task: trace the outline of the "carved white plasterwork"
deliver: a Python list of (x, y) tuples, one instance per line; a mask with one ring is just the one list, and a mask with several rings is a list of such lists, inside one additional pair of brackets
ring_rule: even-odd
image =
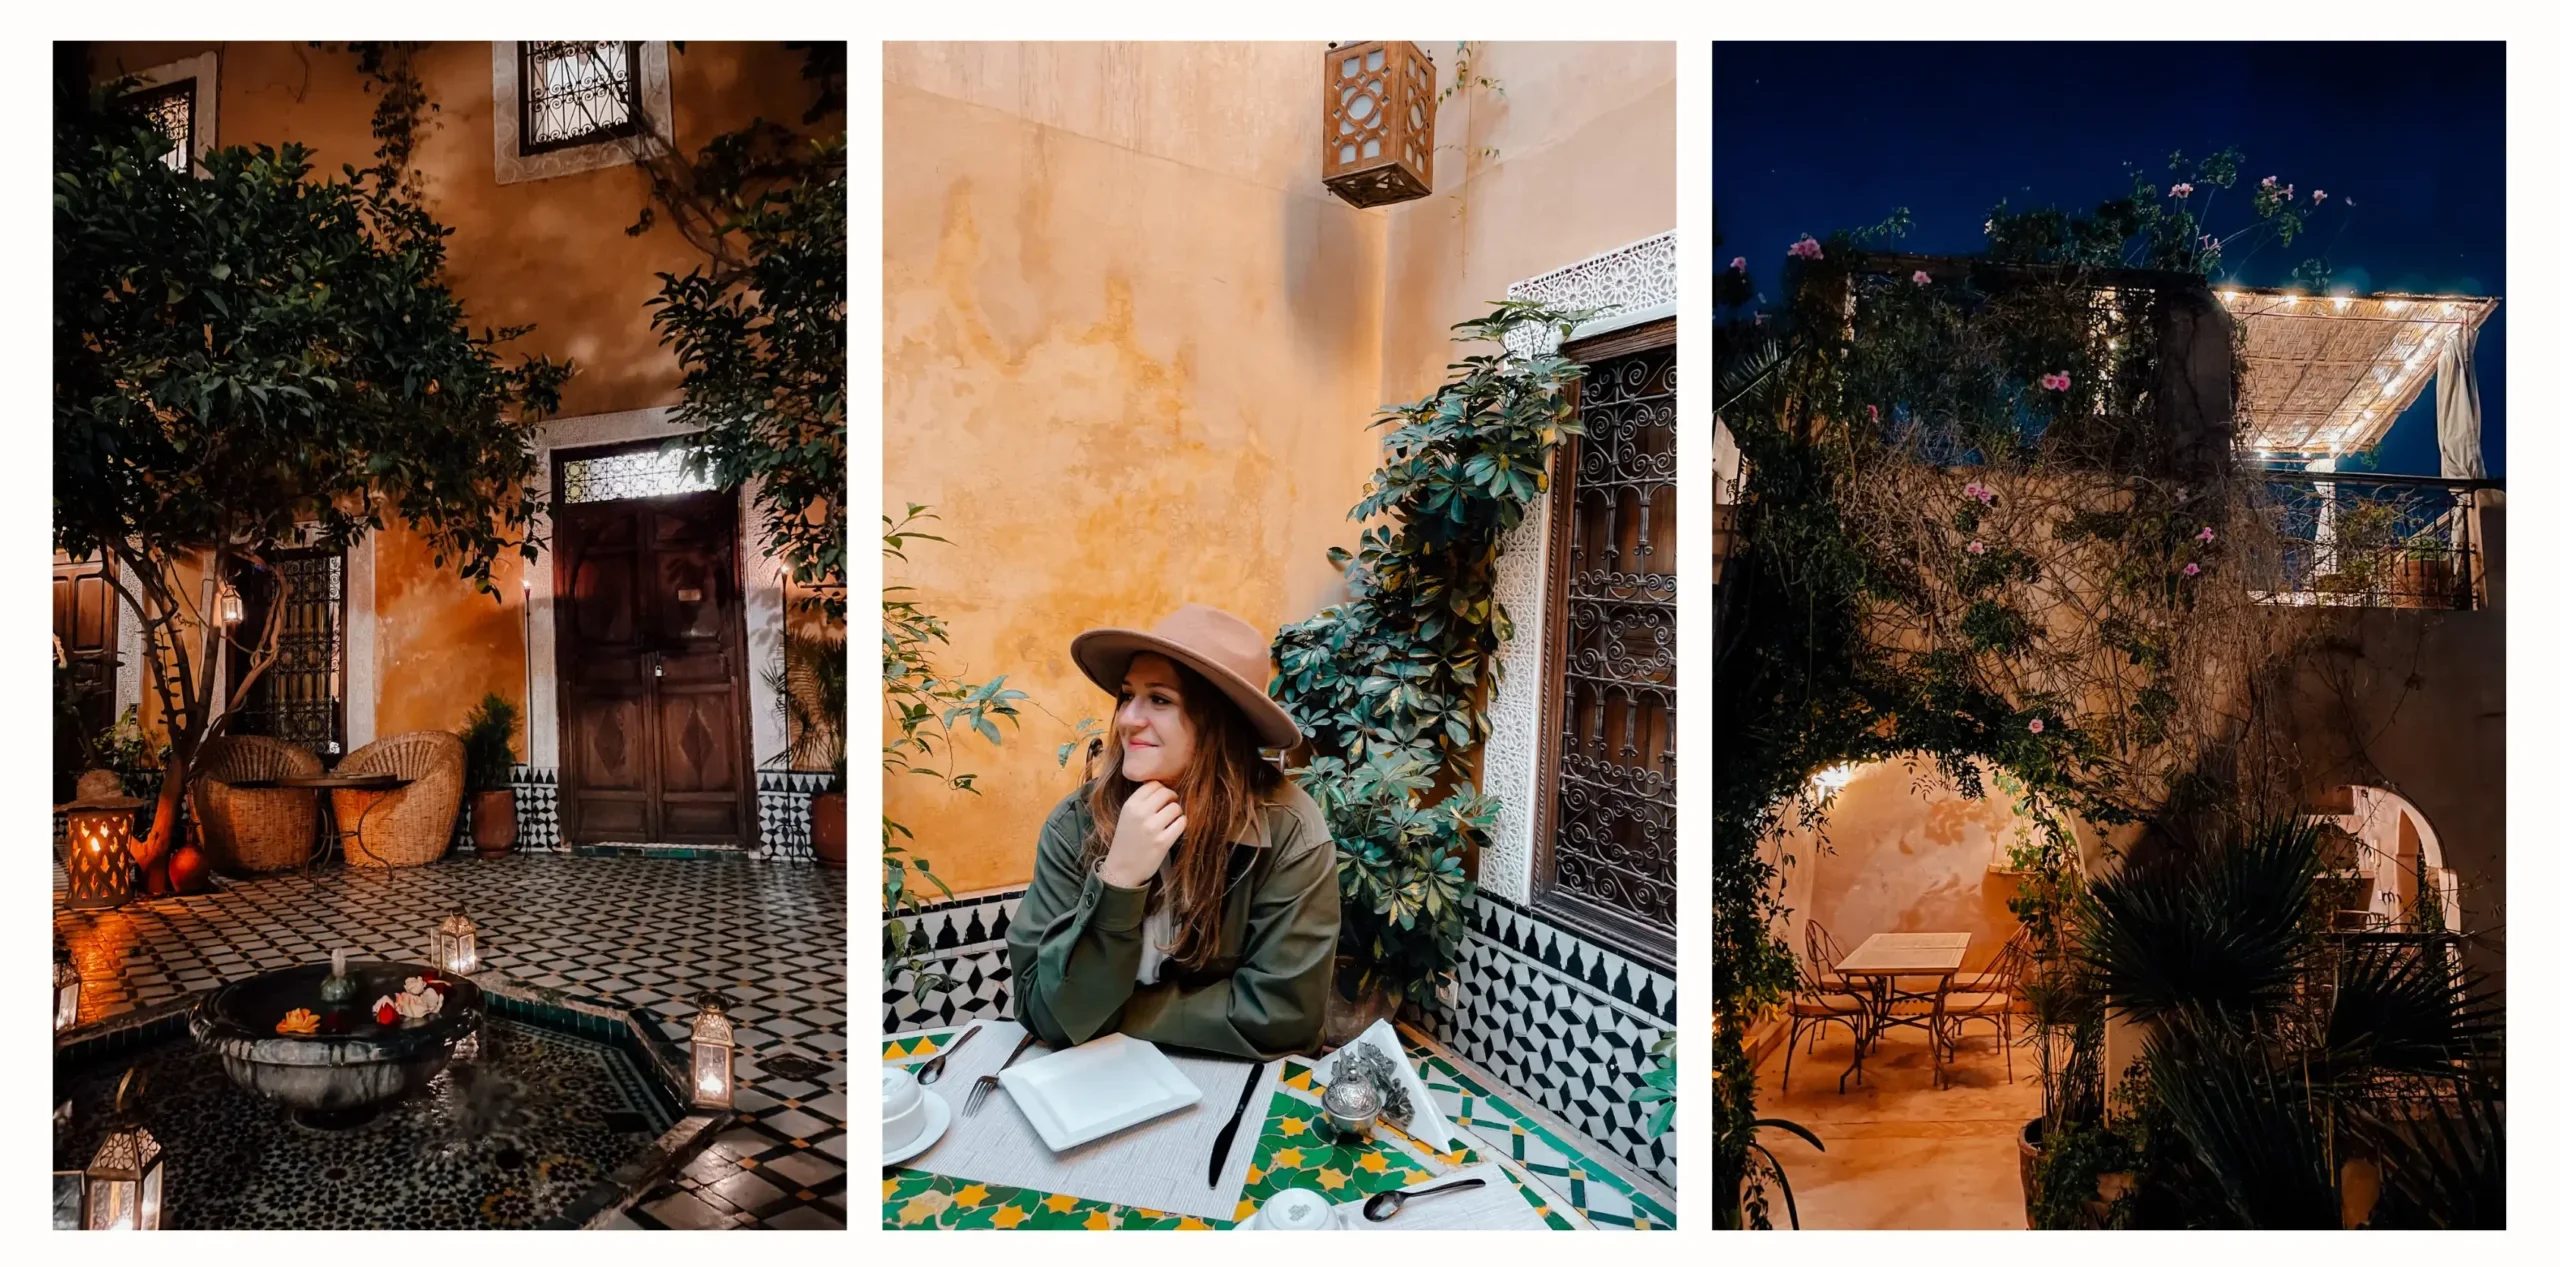
[[(1488, 717), (1480, 789), (1501, 803), (1488, 852), (1480, 865), (1479, 883), (1487, 890), (1519, 903), (1529, 903), (1535, 848), (1538, 767), (1541, 748), (1541, 652), (1544, 645), (1549, 499), (1541, 496), (1518, 528), (1504, 540), (1496, 568), (1495, 599), (1513, 622), (1514, 633), (1497, 654), (1501, 686)], [(1574, 328), (1576, 338), (1633, 326), (1676, 313), (1676, 231), (1670, 231), (1510, 286), (1506, 295), (1566, 308), (1607, 307), (1601, 318)], [(1505, 346), (1522, 355), (1543, 354), (1560, 346), (1559, 332), (1551, 327), (1517, 331)]]
[(503, 185), (631, 164), (642, 150), (660, 153), (673, 149), (673, 128), (668, 49), (666, 41), (641, 41), (637, 51), (640, 104), (647, 129), (641, 134), (525, 154), (521, 152), (521, 66), (518, 41), (493, 41), (493, 145), (496, 183)]

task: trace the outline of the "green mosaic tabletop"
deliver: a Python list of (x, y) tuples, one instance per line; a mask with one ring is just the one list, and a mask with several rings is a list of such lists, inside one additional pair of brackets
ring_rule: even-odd
[[(1377, 1138), (1347, 1144), (1334, 1142), (1321, 1123), (1321, 1084), (1314, 1081), (1311, 1063), (1292, 1059), (1283, 1064), (1283, 1078), (1261, 1129), (1241, 1199), (1232, 1220), (1213, 1220), (1020, 1188), (985, 1184), (914, 1168), (895, 1168), (883, 1178), (883, 1228), (1114, 1229), (1224, 1230), (1247, 1218), (1275, 1193), (1293, 1186), (1323, 1191), (1336, 1203), (1425, 1181), (1435, 1174), (1420, 1159), (1434, 1159), (1445, 1169), (1488, 1159), (1468, 1147), (1442, 1153), (1382, 1125)], [(883, 1042), (883, 1061), (912, 1064), (931, 1057), (959, 1027), (895, 1036)], [(1553, 1228), (1573, 1230), (1578, 1224), (1551, 1205), (1548, 1195), (1523, 1181), (1514, 1164), (1497, 1166), (1515, 1189)]]

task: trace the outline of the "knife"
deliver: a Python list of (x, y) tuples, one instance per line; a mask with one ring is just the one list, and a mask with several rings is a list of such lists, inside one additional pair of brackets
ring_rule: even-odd
[(1228, 1121), (1215, 1139), (1209, 1165), (1209, 1184), (1214, 1189), (1218, 1184), (1224, 1164), (1239, 1127), (1264, 1071), (1264, 1065), (1257, 1061), (1249, 1074), (1242, 1093)]

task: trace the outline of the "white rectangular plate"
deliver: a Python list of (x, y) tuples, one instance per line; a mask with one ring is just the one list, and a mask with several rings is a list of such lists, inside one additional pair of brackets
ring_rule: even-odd
[(1202, 1092), (1151, 1043), (1115, 1033), (1003, 1071), (998, 1080), (1052, 1151), (1062, 1151), (1197, 1103)]

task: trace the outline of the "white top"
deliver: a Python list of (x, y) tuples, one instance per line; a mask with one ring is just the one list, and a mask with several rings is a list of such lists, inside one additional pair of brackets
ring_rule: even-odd
[(1142, 929), (1141, 955), (1136, 979), (1139, 984), (1150, 985), (1157, 983), (1162, 965), (1168, 957), (1162, 948), (1174, 939), (1169, 907), (1160, 907), (1146, 916)]
[(1915, 975), (1953, 973), (1959, 969), (1970, 942), (1971, 933), (1881, 933), (1870, 936), (1859, 947), (1835, 966), (1842, 974), (1902, 974)]

